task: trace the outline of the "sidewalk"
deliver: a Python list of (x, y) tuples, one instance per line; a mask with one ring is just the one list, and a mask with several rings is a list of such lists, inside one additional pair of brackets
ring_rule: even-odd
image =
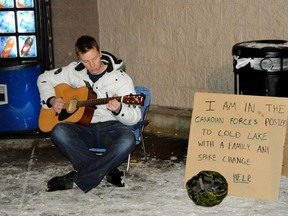
[[(158, 215), (162, 216), (213, 215), (286, 215), (288, 211), (288, 181), (287, 177), (282, 177), (279, 202), (271, 202), (231, 196), (227, 196), (220, 205), (212, 207), (203, 207), (195, 205), (188, 196), (183, 184), (185, 168), (185, 162), (188, 140), (182, 140), (156, 136), (148, 134), (145, 138), (146, 148), (148, 155), (148, 161), (144, 162), (142, 147), (138, 145), (132, 157), (133, 162), (123, 188), (116, 187), (103, 180), (99, 186), (86, 194), (77, 188), (65, 191), (45, 192), (47, 182), (52, 176), (64, 174), (72, 169), (70, 163), (61, 155), (56, 147), (47, 139), (18, 140), (22, 143), (27, 143), (20, 148), (6, 148), (10, 145), (17, 145), (17, 140), (15, 140), (4, 148), (0, 148), (0, 171), (1, 175), (0, 184), (1, 191), (0, 200), (0, 216), (20, 216), (24, 215), (31, 216), (56, 216), (77, 215), (81, 216), (100, 215), (113, 215), (127, 216), (131, 215), (150, 216)], [(127, 168), (124, 163), (122, 169)]]

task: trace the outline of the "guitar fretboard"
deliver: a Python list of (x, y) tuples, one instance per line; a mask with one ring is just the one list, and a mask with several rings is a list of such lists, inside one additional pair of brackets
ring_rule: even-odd
[(100, 98), (102, 99), (93, 99), (82, 101), (78, 101), (77, 104), (77, 108), (82, 107), (90, 106), (94, 106), (99, 105), (106, 104), (111, 100), (115, 99), (119, 101), (120, 103), (122, 100), (122, 96), (118, 96), (119, 97)]

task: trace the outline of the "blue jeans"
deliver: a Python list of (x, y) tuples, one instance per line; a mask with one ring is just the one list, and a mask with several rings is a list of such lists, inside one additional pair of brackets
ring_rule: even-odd
[[(57, 145), (60, 150), (70, 161), (77, 172), (75, 176), (74, 181), (79, 188), (86, 193), (98, 185), (108, 172), (120, 165), (133, 151), (135, 147), (135, 137), (132, 131), (128, 127), (117, 121), (110, 121), (106, 122), (94, 123), (87, 126), (84, 126), (72, 123), (58, 123), (53, 129), (51, 133), (51, 140)], [(89, 148), (105, 148), (106, 152), (100, 156), (89, 151)]]

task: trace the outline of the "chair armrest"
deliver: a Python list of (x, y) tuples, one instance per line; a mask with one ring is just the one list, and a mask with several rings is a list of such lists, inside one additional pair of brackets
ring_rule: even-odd
[(144, 121), (140, 121), (136, 124), (129, 126), (128, 127), (133, 131), (134, 131), (141, 128), (141, 127), (146, 126), (150, 123), (149, 122), (148, 120), (142, 120)]

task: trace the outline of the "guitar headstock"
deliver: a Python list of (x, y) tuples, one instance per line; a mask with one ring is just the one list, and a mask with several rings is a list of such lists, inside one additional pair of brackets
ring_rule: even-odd
[(132, 105), (138, 105), (143, 106), (145, 101), (145, 94), (141, 94), (135, 95), (131, 94), (129, 95), (123, 96), (122, 101), (124, 103)]

